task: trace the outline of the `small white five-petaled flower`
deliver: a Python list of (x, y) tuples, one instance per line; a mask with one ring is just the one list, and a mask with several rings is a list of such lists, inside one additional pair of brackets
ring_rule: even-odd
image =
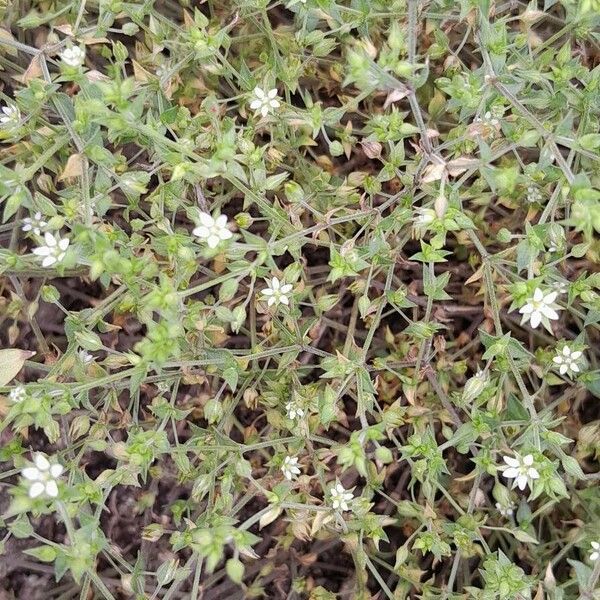
[(296, 457), (286, 456), (281, 467), (281, 469), (286, 479), (291, 480), (297, 475), (302, 472), (298, 466), (298, 458)]
[(540, 288), (536, 288), (532, 297), (527, 300), (526, 304), (518, 310), (523, 316), (521, 325), (529, 321), (532, 328), (537, 328), (541, 322), (546, 329), (552, 333), (549, 320), (558, 320), (559, 316), (556, 310), (563, 310), (554, 302), (559, 294), (555, 291), (545, 292)]
[(49, 232), (44, 233), (44, 244), (34, 249), (33, 248), (33, 253), (43, 258), (42, 265), (44, 267), (48, 267), (62, 261), (65, 255), (70, 242), (68, 238), (62, 238), (57, 234), (56, 236)]
[(14, 126), (18, 124), (21, 119), (21, 115), (19, 110), (17, 106), (12, 104), (8, 104), (8, 105), (1, 107), (0, 120), (0, 125), (5, 126)]
[(539, 478), (540, 474), (534, 466), (534, 457), (530, 454), (523, 456), (516, 454), (516, 457), (504, 456), (503, 459), (507, 466), (500, 467), (503, 471), (503, 476), (509, 479), (514, 479), (512, 487), (517, 487), (523, 491), (528, 484), (531, 488), (531, 482)]
[(562, 375), (566, 374), (570, 377), (575, 373), (580, 373), (580, 368), (577, 363), (578, 359), (580, 359), (582, 355), (582, 351), (572, 351), (569, 347), (565, 345), (562, 350), (553, 358), (553, 362), (557, 365), (559, 365), (559, 373)]
[(9, 394), (9, 398), (13, 403), (17, 403), (21, 402), (26, 398), (27, 394), (25, 387), (20, 385), (11, 390)]
[(57, 480), (64, 470), (63, 466), (56, 462), (51, 463), (43, 454), (37, 454), (34, 459), (34, 466), (27, 467), (22, 470), (21, 474), (29, 483), (29, 497), (35, 498), (44, 494), (49, 497), (54, 498), (58, 496), (58, 491)]
[(294, 401), (289, 401), (285, 406), (287, 417), (293, 420), (297, 418), (302, 418), (305, 413), (303, 409)]
[(209, 213), (201, 212), (199, 216), (200, 225), (191, 232), (201, 239), (206, 241), (207, 245), (212, 249), (216, 248), (220, 242), (231, 238), (233, 234), (227, 227), (227, 219), (226, 215), (220, 215), (215, 219)]
[(269, 287), (262, 291), (262, 294), (268, 297), (268, 306), (277, 305), (281, 303), (285, 305), (289, 305), (289, 300), (288, 295), (292, 290), (292, 284), (281, 284), (280, 280), (276, 277), (273, 277), (270, 282), (270, 287)]
[(594, 542), (591, 542), (592, 552), (589, 557), (591, 561), (597, 561), (600, 557), (600, 542), (596, 541), (592, 541)]
[(41, 212), (37, 212), (30, 218), (24, 218), (23, 220), (22, 231), (27, 232), (32, 231), (35, 235), (40, 235), (42, 230), (47, 224), (43, 219)]
[(348, 503), (354, 498), (352, 492), (348, 491), (343, 487), (341, 483), (337, 482), (335, 485), (330, 488), (331, 505), (333, 509), (338, 510), (346, 511), (350, 510)]
[(280, 103), (277, 99), (277, 89), (274, 88), (266, 92), (261, 87), (256, 87), (254, 90), (254, 95), (255, 97), (250, 104), (251, 109), (255, 110), (256, 114), (260, 113), (264, 118), (271, 110), (279, 108)]
[(72, 46), (74, 47), (67, 48), (60, 53), (60, 58), (67, 66), (75, 68), (79, 67), (84, 64), (85, 58), (85, 51), (77, 46)]

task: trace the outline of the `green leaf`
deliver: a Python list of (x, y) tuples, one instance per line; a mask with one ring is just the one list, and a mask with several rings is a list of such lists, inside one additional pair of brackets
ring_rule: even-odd
[(0, 352), (0, 386), (6, 386), (17, 375), (22, 368), (26, 360), (35, 355), (35, 352), (31, 351), (16, 349), (2, 349)]
[(54, 561), (57, 555), (56, 550), (49, 546), (39, 546), (41, 547), (32, 548), (23, 550), (24, 553), (32, 556), (43, 562), (50, 562)]
[(538, 540), (534, 537), (521, 529), (514, 529), (510, 531), (518, 541), (526, 543), (539, 544)]
[(223, 378), (232, 391), (236, 390), (239, 377), (238, 369), (234, 366), (231, 366), (224, 369), (222, 374)]
[(578, 143), (580, 147), (586, 150), (593, 151), (600, 148), (600, 133), (590, 133), (582, 136), (578, 139)]

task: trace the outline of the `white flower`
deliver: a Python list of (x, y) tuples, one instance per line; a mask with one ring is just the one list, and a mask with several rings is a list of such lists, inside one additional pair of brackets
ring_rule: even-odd
[(434, 210), (431, 209), (421, 208), (416, 209), (417, 215), (413, 220), (416, 227), (426, 227), (432, 223), (436, 218), (436, 214)]
[(281, 284), (280, 280), (276, 277), (272, 277), (270, 284), (270, 287), (262, 291), (262, 294), (268, 297), (268, 306), (277, 305), (281, 303), (285, 305), (289, 305), (289, 300), (288, 295), (292, 290), (292, 284)]
[(42, 229), (48, 224), (43, 219), (41, 212), (36, 212), (33, 217), (23, 219), (22, 231), (26, 232), (31, 231), (36, 235), (40, 235)]
[(592, 552), (589, 557), (591, 561), (597, 561), (600, 557), (600, 542), (596, 541), (592, 541), (594, 542), (591, 542)]
[(564, 281), (557, 281), (552, 284), (552, 288), (559, 294), (568, 293), (569, 283)]
[(27, 392), (24, 386), (20, 385), (11, 390), (9, 396), (10, 400), (14, 403), (18, 403), (23, 401), (27, 397)]
[(16, 105), (12, 104), (8, 104), (8, 105), (1, 107), (0, 120), (0, 125), (5, 126), (14, 126), (18, 125), (21, 119), (20, 111)]
[(286, 413), (288, 418), (294, 420), (297, 418), (302, 418), (305, 413), (303, 409), (299, 407), (296, 401), (291, 401), (285, 404)]
[(296, 457), (286, 456), (282, 465), (281, 469), (286, 479), (291, 480), (297, 475), (302, 472), (298, 466), (298, 458)]
[(483, 117), (479, 116), (475, 117), (474, 123), (482, 123), (496, 128), (500, 126), (500, 121), (492, 115), (491, 111), (487, 111)]
[(264, 118), (272, 109), (276, 109), (280, 106), (280, 102), (277, 99), (277, 89), (274, 88), (266, 92), (258, 86), (254, 90), (254, 95), (255, 97), (250, 104), (250, 108), (254, 110), (256, 114), (260, 113)]
[(70, 48), (67, 48), (60, 53), (60, 58), (67, 66), (75, 68), (79, 67), (84, 64), (85, 56), (85, 51), (78, 46), (74, 46)]
[(512, 515), (514, 511), (515, 505), (514, 503), (509, 503), (508, 505), (504, 505), (499, 502), (496, 502), (495, 506), (498, 511), (501, 515), (505, 517), (510, 516)]
[(54, 498), (58, 496), (57, 480), (64, 470), (63, 466), (55, 462), (51, 463), (43, 454), (37, 454), (34, 459), (34, 466), (27, 467), (22, 470), (21, 474), (29, 483), (29, 497), (34, 498), (44, 495)]
[(33, 249), (33, 253), (39, 256), (43, 257), (42, 266), (44, 267), (48, 267), (62, 261), (65, 255), (70, 242), (68, 238), (62, 238), (62, 240), (58, 234), (56, 236), (49, 232), (45, 232), (44, 237), (45, 245), (40, 246), (37, 248)]
[(87, 365), (94, 361), (95, 357), (86, 350), (81, 348), (78, 352), (78, 356), (80, 361), (85, 365)]
[(226, 215), (221, 215), (214, 219), (209, 213), (201, 212), (199, 216), (200, 225), (192, 231), (193, 235), (205, 240), (208, 246), (214, 250), (220, 242), (231, 238), (233, 234), (227, 227), (227, 219)]
[(521, 325), (529, 321), (532, 328), (537, 328), (541, 322), (547, 330), (552, 331), (548, 319), (555, 320), (559, 318), (557, 310), (563, 310), (557, 305), (554, 302), (558, 294), (556, 291), (548, 292), (544, 292), (541, 288), (536, 288), (532, 297), (528, 299), (526, 304), (518, 310), (523, 316)]
[(531, 488), (531, 482), (539, 478), (539, 472), (533, 467), (534, 459), (532, 455), (521, 456), (515, 452), (516, 457), (504, 456), (503, 459), (507, 466), (502, 466), (503, 476), (509, 479), (515, 479), (512, 488), (517, 487), (523, 491), (528, 484)]
[(342, 485), (341, 483), (337, 482), (330, 490), (331, 504), (334, 510), (338, 510), (340, 509), (344, 511), (350, 510), (348, 502), (352, 500), (354, 496), (353, 496), (352, 492), (347, 491)]
[(530, 185), (527, 189), (527, 201), (530, 203), (534, 203), (538, 202), (539, 203), (542, 199), (542, 195), (538, 188), (534, 185)]
[(572, 351), (566, 344), (561, 351), (553, 358), (553, 362), (557, 365), (559, 365), (559, 372), (562, 376), (566, 374), (570, 377), (575, 373), (580, 373), (580, 368), (577, 363), (577, 361), (582, 355), (582, 351)]

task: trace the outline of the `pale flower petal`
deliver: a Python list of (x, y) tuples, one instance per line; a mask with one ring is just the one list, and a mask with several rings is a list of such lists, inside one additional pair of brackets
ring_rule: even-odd
[(37, 454), (34, 459), (35, 464), (38, 469), (44, 471), (49, 470), (50, 466), (50, 464), (47, 458), (41, 454)]
[(42, 262), (42, 267), (47, 267), (51, 266), (57, 262), (57, 259), (53, 256), (47, 256)]
[(21, 475), (26, 479), (31, 481), (35, 481), (39, 479), (40, 475), (38, 468), (34, 467), (26, 467), (21, 471)]
[(517, 468), (512, 467), (505, 469), (502, 473), (504, 477), (511, 479), (517, 478), (519, 475), (519, 469)]
[(28, 493), (30, 498), (34, 498), (38, 497), (42, 494), (43, 494), (46, 488), (46, 487), (43, 483), (38, 481), (38, 482), (33, 483), (29, 488), (29, 489)]
[(533, 464), (534, 460), (532, 455), (530, 454), (529, 454), (523, 457), (523, 464), (527, 466), (531, 466)]
[(199, 215), (199, 220), (201, 224), (208, 228), (212, 227), (215, 223), (215, 222), (213, 218), (210, 214), (203, 212), (202, 211)]
[(543, 315), (552, 320), (556, 320), (560, 319), (558, 314), (555, 310), (548, 306), (544, 305), (542, 305), (539, 310)]
[(542, 318), (542, 314), (538, 311), (534, 311), (531, 315), (530, 323), (532, 328), (537, 328), (541, 322)]
[(53, 497), (57, 497), (58, 495), (58, 489), (56, 481), (52, 480), (50, 480), (46, 483), (45, 487), (45, 491), (48, 496)]
[(56, 463), (50, 466), (50, 473), (53, 478), (57, 478), (63, 473), (64, 469), (64, 467), (60, 464)]
[(195, 236), (202, 238), (208, 238), (210, 235), (210, 230), (205, 226), (199, 226), (194, 229), (193, 228), (192, 234)]

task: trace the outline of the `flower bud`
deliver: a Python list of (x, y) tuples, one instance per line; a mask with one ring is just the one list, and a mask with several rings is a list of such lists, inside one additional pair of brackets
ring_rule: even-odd
[(505, 506), (511, 506), (512, 502), (508, 488), (503, 485), (497, 482), (494, 486), (492, 493), (493, 496), (500, 505)]
[(434, 209), (437, 217), (441, 219), (443, 218), (445, 214), (448, 207), (448, 201), (446, 197), (443, 193), (440, 193), (436, 199), (434, 205)]
[(474, 400), (483, 392), (488, 382), (488, 376), (486, 372), (482, 371), (478, 371), (475, 375), (470, 378), (465, 384), (462, 396), (462, 401), (466, 403), (472, 402)]

